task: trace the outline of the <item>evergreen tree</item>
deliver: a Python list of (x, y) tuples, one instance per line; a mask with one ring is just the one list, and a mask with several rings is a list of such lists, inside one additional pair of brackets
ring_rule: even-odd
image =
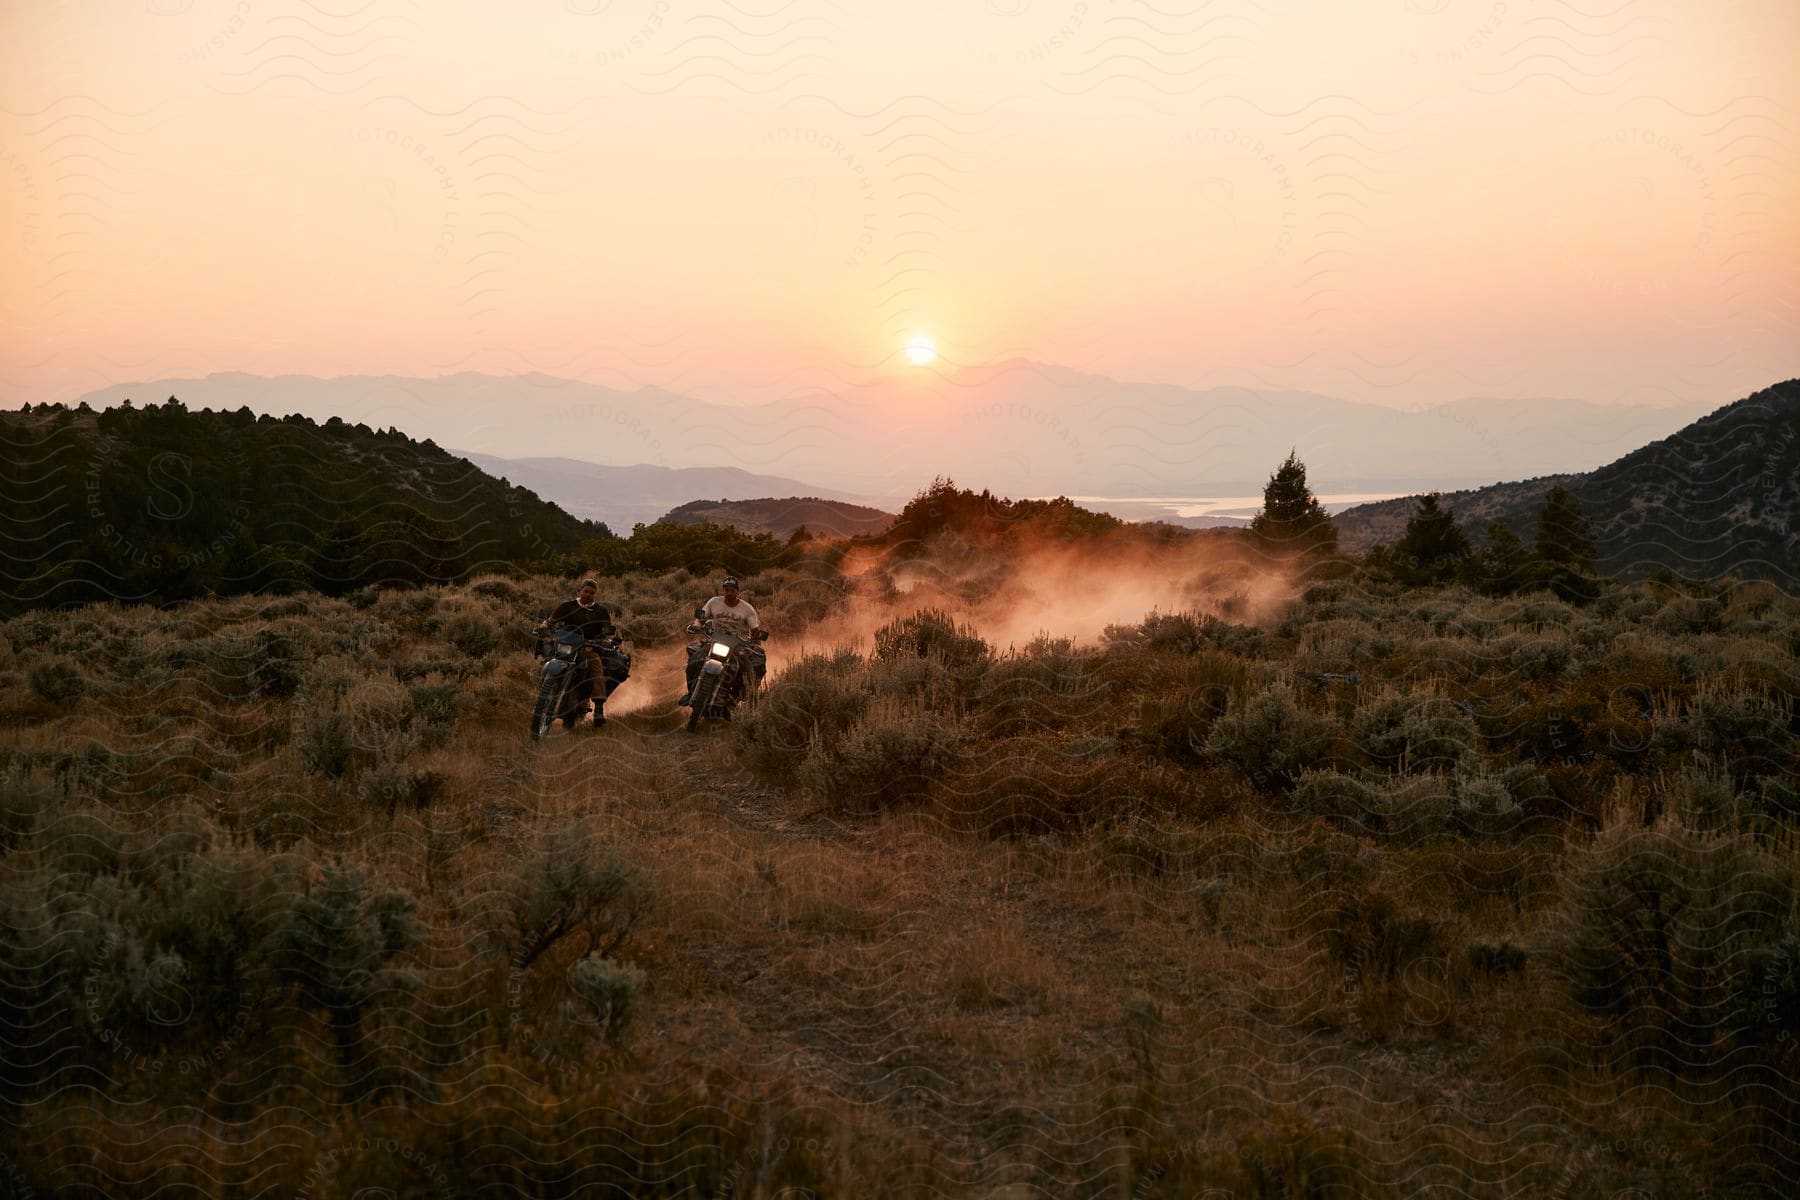
[(1253, 518), (1250, 527), (1253, 536), (1274, 548), (1308, 551), (1336, 551), (1337, 531), (1329, 516), (1307, 485), (1305, 467), (1291, 450), (1286, 460), (1270, 478), (1265, 488), (1263, 509)]
[(1453, 577), (1459, 564), (1470, 555), (1471, 548), (1467, 538), (1456, 522), (1453, 513), (1440, 505), (1438, 495), (1434, 493), (1419, 497), (1415, 511), (1409, 518), (1405, 532), (1393, 548), (1398, 567), (1411, 583), (1442, 583)]
[(1469, 561), (1479, 587), (1492, 594), (1505, 595), (1521, 590), (1536, 577), (1539, 564), (1531, 550), (1513, 530), (1497, 521), (1489, 521), (1485, 531), (1485, 544)]
[(1597, 552), (1590, 528), (1574, 496), (1559, 485), (1550, 488), (1538, 517), (1536, 537), (1536, 550), (1538, 557), (1551, 566), (1591, 573), (1596, 569)]

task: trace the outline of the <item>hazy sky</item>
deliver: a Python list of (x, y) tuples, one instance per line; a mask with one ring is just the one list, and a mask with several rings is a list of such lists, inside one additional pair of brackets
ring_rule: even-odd
[[(230, 370), (270, 374), (549, 372), (616, 386), (654, 384), (719, 400), (754, 400), (920, 369), (943, 374), (1020, 355), (1136, 380), (1291, 387), (1405, 406), (1469, 396), (1725, 402), (1800, 370), (1800, 4), (1792, 0), (894, 0), (528, 0), (483, 4), (370, 0), (127, 0), (114, 4), (0, 0), (0, 401), (61, 400), (110, 383)], [(914, 368), (900, 351), (919, 332), (935, 338), (940, 360)]]

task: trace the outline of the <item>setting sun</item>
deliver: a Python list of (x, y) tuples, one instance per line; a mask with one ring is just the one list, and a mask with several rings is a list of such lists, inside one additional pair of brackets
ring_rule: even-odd
[(919, 335), (912, 338), (905, 347), (906, 356), (913, 365), (923, 366), (935, 361), (937, 354), (933, 340), (926, 335)]

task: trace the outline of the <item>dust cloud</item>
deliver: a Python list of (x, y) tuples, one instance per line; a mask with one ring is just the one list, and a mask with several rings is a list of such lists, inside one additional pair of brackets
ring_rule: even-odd
[(1038, 637), (1068, 638), (1078, 646), (1096, 644), (1107, 626), (1140, 624), (1151, 612), (1209, 614), (1235, 623), (1265, 624), (1277, 619), (1299, 591), (1293, 568), (1258, 558), (1238, 544), (1205, 537), (1159, 545), (1104, 543), (1097, 549), (1059, 543), (981, 548), (951, 539), (935, 540), (929, 556), (903, 559), (887, 551), (844, 562), (832, 611), (824, 618), (786, 636), (775, 626), (769, 646), (771, 673), (804, 654), (846, 647), (866, 653), (872, 649), (877, 629), (926, 607), (941, 610), (972, 629), (999, 652), (1025, 646)]

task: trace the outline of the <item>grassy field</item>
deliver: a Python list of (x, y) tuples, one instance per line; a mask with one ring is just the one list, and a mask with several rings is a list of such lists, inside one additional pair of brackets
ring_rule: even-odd
[(31, 613), (0, 625), (0, 1070), (0, 1191), (42, 1195), (393, 1196), (1665, 1196), (1786, 1194), (1800, 1172), (1797, 695), (1800, 603), (1765, 585), (1609, 587), (1594, 603), (1278, 580), (1230, 563), (1103, 622), (1132, 592), (1033, 608), (1021, 569), (992, 572), (942, 549), (922, 560), (771, 572), (745, 582), (774, 638), (770, 686), (731, 726), (689, 736), (677, 708), (682, 618), (712, 587), (684, 572), (604, 581), (638, 658), (606, 728), (529, 740), (531, 622), (568, 581), (484, 579), (463, 587)]

